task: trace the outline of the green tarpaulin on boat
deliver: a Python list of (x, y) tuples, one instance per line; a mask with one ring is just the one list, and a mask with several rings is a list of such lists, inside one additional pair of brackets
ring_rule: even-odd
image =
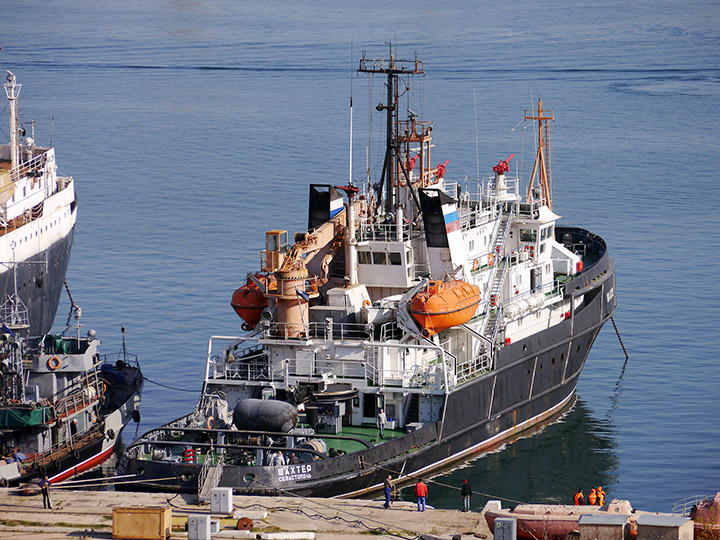
[(0, 409), (0, 427), (7, 428), (19, 428), (43, 424), (49, 416), (49, 407), (42, 407), (34, 409)]

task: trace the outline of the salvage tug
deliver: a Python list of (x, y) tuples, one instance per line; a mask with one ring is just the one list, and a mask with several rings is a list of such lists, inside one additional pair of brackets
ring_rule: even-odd
[[(414, 75), (425, 74), (422, 61), (391, 58), (387, 60), (361, 59), (358, 72), (387, 76), (387, 102), (377, 106), (387, 114), (387, 142), (381, 177), (376, 185), (309, 185), (309, 227), (290, 241), (286, 230), (267, 231), (260, 267), (232, 297), (232, 306), (242, 318), (246, 336), (214, 336), (209, 340), (204, 385), (197, 407), (189, 414), (143, 435), (125, 450), (118, 474), (138, 474), (137, 482), (124, 485), (130, 489), (197, 491), (204, 498), (214, 486), (229, 487), (240, 494), (297, 494), (317, 496), (360, 496), (380, 489), (389, 473), (401, 483), (477, 454), (572, 406), (577, 381), (593, 342), (616, 306), (614, 269), (604, 239), (581, 228), (555, 226), (559, 216), (553, 212), (548, 134), (553, 115), (541, 105), (524, 113), (537, 129), (537, 152), (529, 184), (522, 196), (519, 179), (508, 175), (511, 157), (498, 161), (492, 177), (453, 182), (445, 176), (447, 161), (431, 167), (432, 126), (408, 109), (408, 118), (401, 118), (398, 88)], [(376, 425), (381, 409), (388, 422)]]

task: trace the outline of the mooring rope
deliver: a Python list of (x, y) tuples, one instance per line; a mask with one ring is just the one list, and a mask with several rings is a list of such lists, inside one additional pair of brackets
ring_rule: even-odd
[[(385, 534), (405, 540), (415, 540), (421, 537), (421, 533), (414, 531), (409, 531), (416, 535), (412, 537), (404, 536), (400, 534), (392, 532), (389, 528), (397, 528), (397, 526), (372, 518), (364, 517), (342, 508), (323, 503), (316, 499), (310, 499), (303, 496), (261, 481), (256, 478), (252, 480), (264, 486), (281, 492), (287, 496), (300, 499), (310, 504), (315, 504), (326, 508), (337, 513), (343, 513), (353, 517), (355, 520), (349, 520), (339, 516), (328, 517), (318, 513), (311, 514), (305, 511), (301, 508), (277, 507), (278, 506), (268, 507), (257, 504), (256, 505), (266, 509), (283, 510), (289, 511), (304, 515), (311, 518), (321, 518), (329, 521), (338, 520), (354, 527), (359, 527), (361, 526), (374, 533)], [(366, 524), (364, 521), (372, 522), (380, 525), (380, 527), (372, 527)]]
[(145, 376), (143, 376), (143, 380), (171, 390), (196, 393), (199, 391), (196, 389), (187, 389), (175, 387), (158, 382), (150, 379)]

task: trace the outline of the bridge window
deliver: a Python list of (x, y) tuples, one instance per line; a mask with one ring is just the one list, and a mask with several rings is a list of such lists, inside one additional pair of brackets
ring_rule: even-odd
[(383, 265), (387, 264), (386, 261), (386, 256), (385, 252), (372, 252), (373, 256), (373, 264), (379, 265)]
[(391, 265), (400, 265), (402, 264), (402, 260), (401, 253), (397, 252), (391, 252), (387, 255), (389, 256), (389, 260)]
[(358, 254), (358, 260), (359, 264), (371, 264), (371, 253), (366, 251), (359, 251)]
[(536, 242), (537, 238), (537, 229), (520, 229), (520, 242)]

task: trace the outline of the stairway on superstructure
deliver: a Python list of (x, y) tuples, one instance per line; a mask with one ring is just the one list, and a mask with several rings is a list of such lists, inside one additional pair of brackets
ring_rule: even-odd
[(509, 217), (512, 211), (512, 207), (509, 212), (503, 215), (492, 249), (494, 259), (493, 263), (492, 276), (486, 290), (490, 294), (487, 298), (487, 314), (483, 322), (481, 329), (481, 333), (491, 341), (493, 338), (493, 333), (499, 310), (501, 288), (504, 280), (506, 267), (503, 255), (503, 248)]
[(408, 401), (406, 406), (405, 415), (405, 419), (406, 423), (415, 422), (419, 422), (419, 394), (410, 394), (408, 397)]

